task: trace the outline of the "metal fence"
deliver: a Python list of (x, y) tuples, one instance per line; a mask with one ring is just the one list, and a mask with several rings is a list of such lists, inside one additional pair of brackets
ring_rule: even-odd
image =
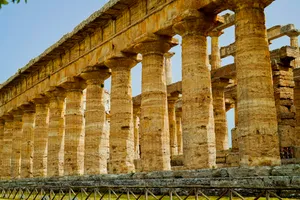
[(262, 198), (268, 200), (272, 198), (279, 199), (300, 199), (300, 188), (235, 188), (213, 187), (190, 186), (188, 187), (127, 187), (105, 186), (101, 186), (97, 187), (81, 187), (55, 188), (53, 187), (49, 188), (41, 187), (1, 188), (1, 193), (0, 198), (5, 199), (43, 200), (117, 200), (182, 200), (223, 199), (254, 199), (254, 200)]

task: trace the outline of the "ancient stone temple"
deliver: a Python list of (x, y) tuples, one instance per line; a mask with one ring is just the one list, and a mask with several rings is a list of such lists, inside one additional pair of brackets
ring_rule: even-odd
[[(300, 162), (300, 81), (298, 36), (300, 32), (291, 24), (266, 28), (264, 9), (271, 4), (273, 0), (112, 0), (39, 56), (31, 61), (0, 86), (0, 179), (20, 179), (32, 177), (46, 177), (109, 174), (125, 174), (135, 172), (143, 172), (206, 169), (239, 166), (276, 166)], [(182, 81), (174, 83), (172, 79), (172, 59), (174, 55), (171, 49), (181, 43), (182, 63), (178, 64), (182, 70)], [(141, 95), (132, 97), (131, 71), (139, 62), (142, 66)], [(224, 29), (235, 25), (235, 43), (225, 47), (220, 47), (219, 41)], [(270, 42), (282, 36), (290, 36), (291, 43), (284, 47), (272, 51), (268, 50)], [(228, 134), (226, 114), (231, 108), (235, 108), (235, 128)], [(221, 60), (228, 56), (234, 56), (234, 63), (222, 67)], [(104, 90), (104, 82), (111, 77), (111, 92)], [(234, 14), (219, 15), (224, 10), (232, 10)], [(211, 46), (211, 56), (206, 50)], [(181, 36), (180, 43), (174, 36)], [(209, 36), (211, 43), (206, 42)]]

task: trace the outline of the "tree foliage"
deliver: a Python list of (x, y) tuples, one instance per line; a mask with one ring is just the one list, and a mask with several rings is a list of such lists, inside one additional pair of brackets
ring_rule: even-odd
[[(0, 0), (0, 7), (1, 9), (2, 5), (6, 5), (10, 2), (7, 0)], [(21, 0), (11, 0), (12, 3), (20, 3)], [(27, 3), (27, 0), (25, 0), (25, 3)]]

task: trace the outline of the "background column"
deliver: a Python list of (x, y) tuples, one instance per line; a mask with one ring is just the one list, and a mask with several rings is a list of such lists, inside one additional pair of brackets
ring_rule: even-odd
[(12, 147), (13, 128), (13, 117), (10, 115), (5, 115), (2, 117), (5, 121), (4, 127), (4, 131), (3, 144), (6, 144), (3, 146), (2, 157), (2, 161), (3, 165), (1, 170), (2, 172), (2, 178), (5, 179), (10, 179), (11, 177), (11, 165)]
[(21, 154), (22, 134), (22, 118), (23, 112), (20, 110), (14, 110), (12, 111), (13, 117), (13, 129), (12, 148), (11, 168), (12, 173), (11, 175), (13, 179), (15, 179), (20, 178), (21, 160)]
[(176, 93), (174, 93), (169, 96), (168, 99), (168, 109), (169, 127), (170, 147), (171, 159), (173, 155), (178, 155), (178, 145), (176, 127), (176, 121), (175, 104), (179, 97), (177, 96), (180, 94)]

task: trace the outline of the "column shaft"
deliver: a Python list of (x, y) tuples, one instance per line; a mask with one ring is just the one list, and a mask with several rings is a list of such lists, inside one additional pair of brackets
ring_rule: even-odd
[(62, 176), (64, 173), (63, 165), (64, 161), (64, 118), (63, 113), (65, 97), (64, 91), (53, 91), (49, 93), (49, 118), (48, 141), (48, 150), (47, 173), (48, 177), (58, 176)]
[(136, 61), (128, 58), (121, 58), (117, 59), (106, 61), (106, 65), (112, 69), (111, 94), (111, 108), (110, 115), (111, 113), (110, 124), (110, 173), (129, 173), (135, 171), (134, 160), (134, 138), (133, 115), (132, 95), (131, 76), (131, 68), (136, 65)]
[(178, 154), (181, 155), (183, 154), (183, 148), (182, 131), (182, 111), (181, 109), (176, 111), (176, 130), (177, 138), (178, 150)]
[(280, 165), (277, 119), (272, 81), (272, 74), (270, 62), (270, 55), (266, 32), (265, 21), (264, 6), (256, 0), (243, 2), (239, 1), (235, 10), (236, 16), (235, 20), (236, 28), (236, 56), (235, 56), (237, 79), (238, 123), (238, 131), (240, 155), (240, 164), (248, 166), (271, 165)]
[(36, 110), (35, 122), (34, 133), (34, 145), (33, 164), (33, 176), (36, 177), (46, 177), (47, 173), (47, 158), (48, 152), (47, 148), (48, 138), (48, 125), (47, 121), (48, 113), (48, 102), (44, 100), (37, 100), (36, 102), (35, 100)]
[(137, 107), (133, 107), (133, 115), (134, 131), (134, 154), (135, 154), (134, 158), (136, 159), (140, 159), (140, 139), (139, 141), (140, 136), (139, 132), (140, 118), (140, 107), (136, 108)]
[(22, 135), (22, 114), (20, 111), (16, 111), (16, 113), (14, 113), (13, 130), (12, 147), (11, 170), (12, 174), (11, 175), (13, 179), (20, 178), (21, 160), (21, 153)]
[(23, 124), (23, 128), (22, 126), (23, 131), (22, 136), (21, 155), (21, 178), (27, 178), (32, 177), (33, 173), (32, 172), (33, 163), (32, 157), (33, 159), (33, 153), (34, 131), (34, 127), (35, 111), (36, 110), (33, 109), (29, 110), (24, 110), (23, 119), (22, 117)]
[(166, 80), (166, 84), (168, 85), (172, 84), (173, 80), (172, 82), (172, 64), (171, 60), (172, 56), (176, 53), (170, 52), (166, 53), (164, 55), (164, 64), (165, 68)]
[(12, 147), (13, 128), (14, 123), (13, 122), (13, 118), (10, 116), (5, 116), (4, 134), (3, 141), (4, 146), (3, 144), (2, 159), (3, 161), (2, 170), (2, 178), (5, 179), (10, 179), (11, 177), (11, 165)]
[(207, 31), (213, 23), (212, 16), (207, 16), (197, 11), (192, 10), (187, 12), (186, 15), (190, 15), (190, 17), (178, 23), (174, 27), (175, 31), (182, 36), (182, 112), (183, 144), (184, 164), (186, 168), (190, 169), (207, 168), (211, 168), (215, 166), (216, 162), (215, 136), (214, 131), (214, 122), (211, 85), (211, 74), (208, 68), (207, 61), (207, 38), (206, 40)]
[(168, 111), (169, 125), (170, 143), (170, 147), (171, 159), (173, 155), (178, 155), (178, 145), (177, 136), (176, 125), (176, 121), (175, 104), (178, 97), (168, 97)]

